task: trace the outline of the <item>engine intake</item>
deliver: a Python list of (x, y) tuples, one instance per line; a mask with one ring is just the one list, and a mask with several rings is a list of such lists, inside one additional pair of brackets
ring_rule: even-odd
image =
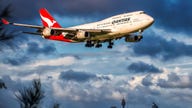
[(50, 28), (47, 27), (43, 29), (42, 34), (44, 37), (48, 37), (55, 34), (55, 31)]
[(125, 41), (128, 42), (139, 42), (143, 37), (144, 36), (139, 36), (135, 35), (137, 36), (129, 36), (125, 38)]
[(85, 31), (78, 31), (76, 35), (77, 38), (80, 39), (88, 38), (90, 35), (90, 33)]

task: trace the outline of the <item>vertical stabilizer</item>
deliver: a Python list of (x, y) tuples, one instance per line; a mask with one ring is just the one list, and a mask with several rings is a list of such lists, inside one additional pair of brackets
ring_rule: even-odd
[(45, 8), (43, 8), (39, 10), (40, 15), (42, 22), (43, 26), (47, 27), (51, 28), (49, 27), (61, 28), (61, 27), (58, 23), (50, 14)]

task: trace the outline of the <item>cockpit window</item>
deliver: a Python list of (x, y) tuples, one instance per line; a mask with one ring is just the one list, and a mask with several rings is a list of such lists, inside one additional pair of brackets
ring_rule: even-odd
[(146, 14), (144, 13), (146, 12), (142, 11), (138, 14)]

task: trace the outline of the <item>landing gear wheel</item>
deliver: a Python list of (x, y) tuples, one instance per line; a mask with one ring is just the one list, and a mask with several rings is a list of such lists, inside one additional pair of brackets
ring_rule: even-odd
[(93, 42), (91, 41), (87, 41), (85, 45), (85, 47), (93, 47), (95, 45), (91, 43)]
[(111, 45), (109, 45), (108, 48), (111, 49), (114, 47)]
[(114, 45), (114, 42), (112, 42), (108, 43), (112, 46)]
[(113, 48), (114, 43), (111, 39), (109, 42), (108, 48), (111, 49)]
[(102, 44), (96, 44), (95, 48), (98, 48), (102, 47)]

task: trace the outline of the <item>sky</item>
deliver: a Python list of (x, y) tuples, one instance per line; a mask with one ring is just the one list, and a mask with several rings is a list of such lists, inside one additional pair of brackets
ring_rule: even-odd
[(33, 79), (41, 78), (45, 97), (41, 103), (42, 108), (48, 108), (55, 103), (59, 103), (61, 107), (80, 108), (108, 108), (112, 106), (116, 106), (120, 108), (120, 100), (124, 97), (126, 100), (127, 108), (149, 108), (154, 101), (161, 108), (181, 108), (185, 105), (185, 108), (191, 108), (192, 102), (192, 74), (191, 70), (192, 64), (192, 39), (191, 35), (192, 31), (192, 13), (191, 9), (192, 5), (192, 0), (118, 0), (79, 0), (51, 1), (43, 0), (39, 1), (31, 0), (18, 0), (1, 0), (0, 13), (6, 5), (11, 5), (11, 18), (8, 19), (13, 22), (17, 22), (31, 24), (41, 25), (39, 14), (39, 9), (43, 7), (47, 8), (57, 21), (64, 27), (96, 21), (118, 14), (140, 10), (144, 11), (155, 19), (155, 23), (143, 33), (144, 37), (141, 42), (135, 43), (127, 43), (123, 40), (115, 41), (114, 49), (107, 49), (105, 43), (101, 49), (89, 48), (85, 48), (83, 43), (74, 44), (47, 40), (37, 36), (20, 34), (20, 30), (26, 30), (31, 31), (31, 29), (26, 29), (19, 27), (4, 27), (11, 33), (17, 34), (12, 37), (6, 38), (0, 37), (0, 79), (3, 80), (8, 88), (7, 90), (0, 90), (0, 107), (5, 108), (19, 108), (19, 104), (14, 95), (21, 87), (29, 86)]

